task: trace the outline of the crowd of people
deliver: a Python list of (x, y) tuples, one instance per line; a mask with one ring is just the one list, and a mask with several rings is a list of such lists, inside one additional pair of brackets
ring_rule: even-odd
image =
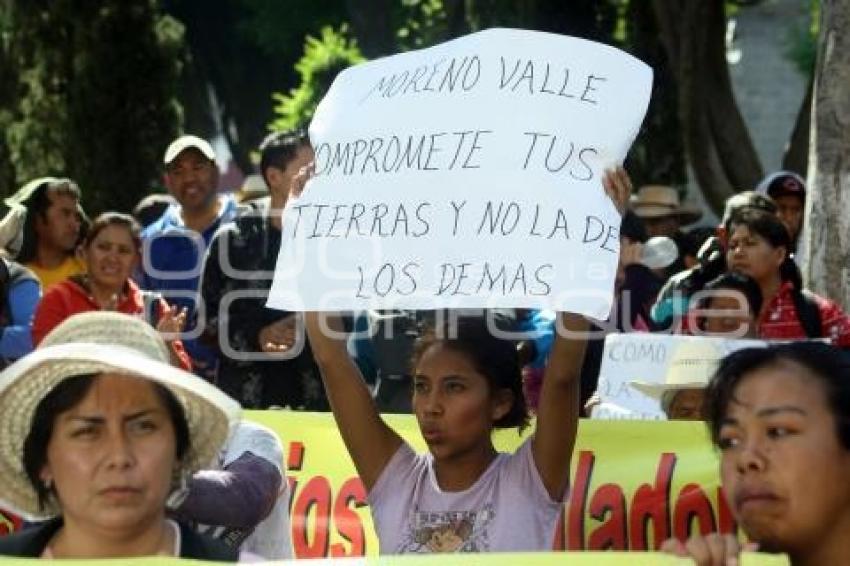
[[(702, 215), (671, 187), (650, 184), (632, 193), (631, 180), (622, 168), (606, 172), (602, 185), (623, 216), (613, 307), (608, 321), (590, 321), (576, 314), (519, 309), (453, 317), (443, 312), (373, 311), (351, 314), (286, 313), (266, 306), (281, 243), (282, 210), (288, 199), (304, 190), (314, 153), (304, 130), (272, 133), (259, 147), (263, 191), (219, 192), (215, 150), (202, 138), (182, 135), (166, 148), (162, 165), (168, 194), (145, 198), (132, 213), (105, 212), (90, 220), (81, 207), (82, 190), (72, 179), (48, 177), (33, 180), (5, 201), (9, 211), (0, 224), (0, 325), (0, 414), (7, 440), (0, 449), (0, 504), (30, 521), (20, 534), (0, 539), (0, 553), (47, 558), (164, 555), (240, 561), (289, 557), (288, 492), (280, 440), (269, 429), (241, 420), (240, 408), (331, 411), (366, 490), (382, 553), (461, 551), (529, 551), (550, 549), (569, 485), (569, 470), (579, 419), (593, 412), (605, 332), (661, 332), (777, 341), (776, 346), (743, 349), (709, 368), (678, 368), (665, 383), (635, 383), (635, 388), (657, 399), (670, 419), (705, 420), (721, 456), (720, 476), (736, 521), (760, 550), (788, 552), (795, 564), (832, 563), (849, 552), (850, 526), (842, 524), (850, 498), (842, 479), (850, 464), (848, 361), (843, 350), (850, 345), (850, 320), (835, 302), (804, 289), (796, 255), (806, 196), (805, 180), (784, 170), (728, 200), (718, 227), (685, 229)], [(710, 565), (738, 555), (742, 547), (734, 537), (715, 535), (665, 543), (663, 549)], [(381, 417), (382, 412), (413, 412), (429, 452), (418, 455)], [(495, 428), (527, 428), (534, 415), (534, 431), (513, 455), (496, 452), (491, 437)], [(488, 325), (527, 332), (528, 340), (512, 341), (492, 335)]]

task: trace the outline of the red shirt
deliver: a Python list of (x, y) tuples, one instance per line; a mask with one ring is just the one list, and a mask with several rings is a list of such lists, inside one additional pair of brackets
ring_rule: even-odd
[[(67, 318), (78, 313), (100, 310), (100, 306), (83, 286), (72, 279), (67, 279), (47, 289), (34, 314), (32, 329), (33, 346), (37, 346), (51, 330), (57, 326)], [(116, 307), (117, 312), (138, 316), (144, 316), (144, 298), (138, 287), (132, 280), (128, 279), (125, 292)], [(168, 343), (178, 359), (180, 367), (191, 372), (191, 363), (181, 341), (177, 340)], [(169, 306), (161, 298), (158, 307), (160, 317)]]
[[(763, 339), (780, 340), (808, 339), (799, 318), (792, 294), (793, 286), (790, 281), (784, 281), (781, 285), (778, 292), (763, 310), (759, 320), (758, 336)], [(844, 348), (850, 347), (850, 320), (837, 304), (820, 296), (813, 295), (820, 312), (822, 327), (822, 336), (831, 340), (832, 344)]]

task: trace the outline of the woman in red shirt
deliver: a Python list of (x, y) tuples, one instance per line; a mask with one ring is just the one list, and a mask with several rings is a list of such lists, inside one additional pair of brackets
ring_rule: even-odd
[(186, 317), (186, 310), (179, 311), (170, 307), (160, 295), (142, 291), (130, 277), (140, 258), (141, 241), (139, 224), (131, 217), (122, 213), (106, 212), (95, 219), (82, 243), (80, 252), (87, 269), (87, 274), (73, 276), (51, 287), (44, 295), (35, 312), (32, 331), (33, 343), (36, 347), (50, 331), (71, 315), (81, 312), (97, 310), (110, 310), (147, 318), (164, 336), (172, 351), (173, 362), (186, 370), (191, 370), (191, 363), (179, 339), (168, 339), (182, 332)]
[(747, 210), (740, 213), (733, 221), (730, 232), (726, 259), (730, 270), (740, 272), (750, 276), (758, 283), (763, 295), (763, 305), (758, 317), (758, 337), (764, 339), (788, 340), (812, 338), (827, 338), (840, 347), (850, 347), (850, 322), (839, 306), (827, 299), (804, 290), (799, 270), (788, 253), (791, 243), (787, 229), (775, 215), (760, 210)]

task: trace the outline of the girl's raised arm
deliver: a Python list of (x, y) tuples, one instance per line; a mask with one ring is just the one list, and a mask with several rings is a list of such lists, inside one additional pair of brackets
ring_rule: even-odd
[[(581, 315), (559, 312), (554, 342), (546, 366), (537, 414), (536, 429), (532, 447), (535, 462), (543, 483), (553, 500), (561, 500), (568, 485), (571, 459), (577, 433), (579, 414), (579, 382), (586, 344), (589, 324)], [(625, 210), (631, 191), (631, 181), (623, 168), (607, 172), (603, 180), (603, 186), (621, 214)]]
[(309, 312), (305, 316), (307, 333), (314, 356), (321, 373), (327, 395), (340, 433), (360, 477), (369, 492), (387, 464), (402, 443), (401, 439), (382, 419), (358, 368), (348, 355), (345, 334), (338, 314)]

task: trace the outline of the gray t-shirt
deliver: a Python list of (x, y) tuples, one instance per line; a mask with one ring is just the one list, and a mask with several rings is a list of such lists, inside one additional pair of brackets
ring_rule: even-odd
[(418, 455), (404, 442), (382, 472), (368, 498), (382, 554), (450, 552), (484, 552), (547, 551), (552, 549), (556, 527), (563, 502), (553, 501), (544, 486), (534, 462), (529, 437), (514, 454), (500, 453), (473, 486), (462, 492), (448, 492), (440, 490), (433, 468), (433, 457), (429, 454)]

